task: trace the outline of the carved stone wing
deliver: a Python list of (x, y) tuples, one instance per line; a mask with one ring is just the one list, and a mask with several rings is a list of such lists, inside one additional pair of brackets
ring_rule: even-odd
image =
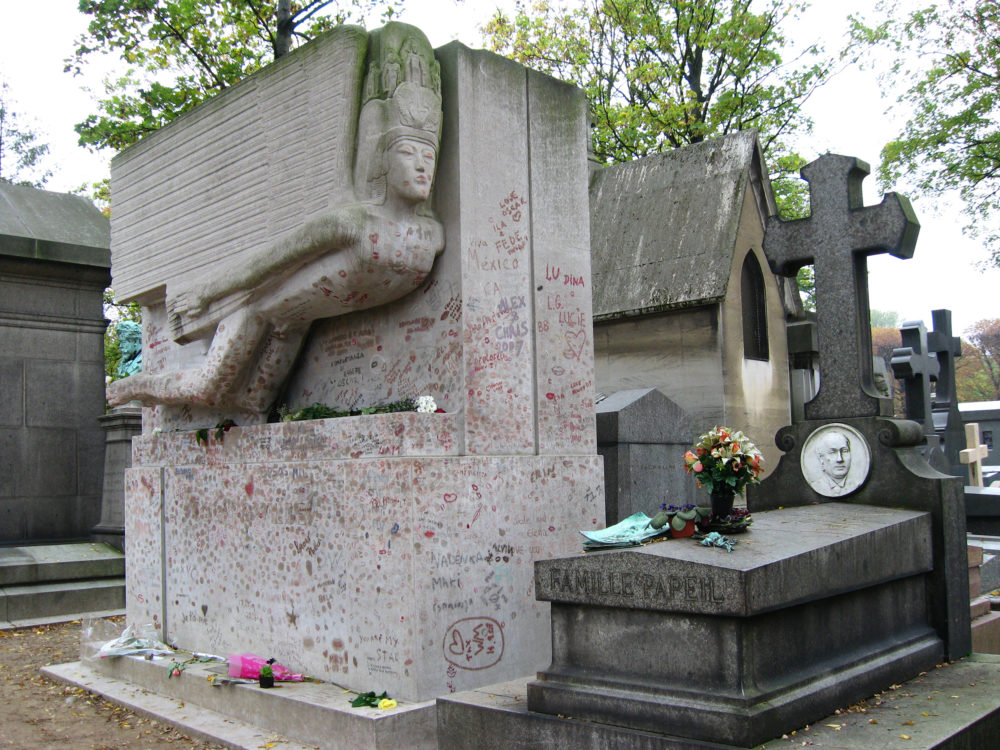
[(368, 34), (359, 27), (341, 26), (253, 75), (118, 155), (112, 162), (112, 255), (114, 286), (119, 299), (155, 305), (175, 290), (190, 289), (264, 252), (314, 216), (334, 206), (353, 201), (353, 163)]

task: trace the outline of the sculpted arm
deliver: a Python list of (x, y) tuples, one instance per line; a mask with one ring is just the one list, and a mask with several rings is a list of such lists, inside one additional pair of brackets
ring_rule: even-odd
[(286, 238), (253, 257), (246, 263), (169, 295), (167, 305), (171, 314), (184, 316), (189, 319), (199, 317), (212, 302), (235, 292), (250, 291), (289, 274), (318, 257), (354, 245), (360, 236), (365, 214), (363, 207), (357, 205), (336, 209), (311, 220)]

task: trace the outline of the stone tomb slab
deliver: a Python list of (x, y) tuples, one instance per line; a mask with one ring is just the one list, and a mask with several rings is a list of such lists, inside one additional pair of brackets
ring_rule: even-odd
[(168, 675), (175, 661), (184, 662), (192, 657), (191, 653), (180, 652), (168, 657), (91, 659), (46, 667), (46, 676), (99, 694), (111, 702), (163, 722), (215, 746), (253, 750), (270, 747), (280, 750), (303, 750), (320, 747), (329, 750), (389, 750), (401, 747), (400, 738), (405, 737), (407, 750), (437, 750), (434, 702), (400, 703), (393, 709), (351, 708), (350, 703), (354, 696), (335, 684), (314, 682), (278, 682), (274, 689), (262, 690), (255, 684), (223, 684), (227, 666), (217, 663), (189, 664), (177, 678)]
[[(931, 670), (849, 708), (847, 703), (807, 726), (795, 727), (763, 745), (755, 745), (756, 750), (779, 750), (806, 745), (838, 750), (963, 750), (993, 747), (1000, 730), (1000, 656), (977, 654)], [(526, 678), (438, 699), (438, 741), (440, 750), (563, 750), (732, 750), (732, 746), (632, 730), (570, 718), (533, 714), (526, 709)]]
[(925, 576), (932, 568), (931, 517), (921, 512), (831, 503), (755, 515), (755, 525), (733, 554), (681, 541), (536, 563), (537, 598), (552, 602), (553, 664), (528, 686), (528, 709), (532, 711), (740, 746), (757, 744), (930, 667), (942, 659), (942, 642), (929, 623)]
[[(598, 528), (602, 469), (599, 456), (513, 456), (469, 457), (446, 455), (453, 416), (408, 413), (234, 428), (222, 440), (199, 446), (192, 432), (154, 435), (135, 441), (136, 468), (127, 471), (126, 512), (130, 556), (127, 577), (129, 623), (157, 622), (166, 641), (188, 649), (223, 654), (250, 651), (274, 657), (290, 668), (363, 692), (387, 690), (392, 696), (413, 702), (534, 671), (549, 660), (548, 605), (534, 599), (531, 562), (545, 557), (574, 554), (579, 548), (577, 529)], [(267, 443), (284, 458), (264, 459)], [(370, 436), (364, 447), (357, 444), (360, 435)]]

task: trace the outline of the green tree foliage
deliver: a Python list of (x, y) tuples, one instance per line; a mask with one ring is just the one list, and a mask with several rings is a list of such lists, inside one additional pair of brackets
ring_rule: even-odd
[(855, 20), (854, 39), (862, 45), (877, 44), (892, 50), (896, 59), (887, 78), (890, 85), (903, 91), (896, 100), (912, 112), (900, 136), (883, 147), (879, 181), (884, 188), (907, 177), (924, 196), (935, 197), (947, 191), (959, 190), (969, 222), (966, 231), (985, 240), (993, 264), (1000, 266), (1000, 149), (1000, 6), (995, 0), (945, 0), (905, 15), (899, 12), (896, 2), (882, 2), (878, 9), (889, 19), (871, 27)]
[(141, 309), (137, 303), (133, 302), (126, 305), (118, 302), (115, 297), (113, 289), (109, 287), (103, 293), (104, 315), (110, 321), (104, 335), (104, 354), (106, 378), (110, 381), (118, 380), (118, 367), (121, 357), (116, 324), (127, 319), (141, 324)]
[(808, 312), (816, 312), (815, 295), (815, 282), (814, 267), (811, 265), (807, 265), (800, 268), (797, 274), (796, 280), (799, 293), (804, 310)]
[(1000, 319), (988, 319), (979, 321), (966, 331), (962, 342), (963, 356), (956, 361), (956, 384), (959, 401), (989, 401), (1000, 400)]
[[(95, 53), (117, 55), (129, 66), (125, 74), (106, 80), (104, 96), (98, 103), (98, 111), (76, 126), (81, 144), (96, 149), (107, 147), (120, 150), (159, 128), (207, 98), (231, 86), (284, 52), (292, 41), (306, 41), (340, 21), (360, 21), (363, 16), (383, 4), (377, 0), (352, 0), (339, 7), (331, 0), (314, 0), (298, 3), (269, 0), (80, 0), (78, 9), (92, 19), (66, 66), (67, 72), (79, 73)], [(320, 11), (329, 12), (333, 6), (337, 11), (331, 15), (319, 15)], [(387, 17), (394, 13), (390, 7), (382, 13)]]
[(870, 323), (872, 328), (887, 328), (894, 329), (899, 327), (900, 318), (899, 313), (892, 311), (886, 311), (870, 309)]
[(587, 0), (571, 5), (560, 5), (548, 0), (536, 0), (529, 6), (519, 5), (513, 15), (498, 10), (482, 30), (489, 48), (526, 65), (579, 85), (589, 96), (594, 123), (592, 148), (597, 159), (605, 163), (622, 162), (746, 129), (758, 130), (781, 215), (788, 220), (808, 215), (808, 193), (797, 172), (806, 161), (786, 147), (787, 137), (808, 132), (812, 124), (800, 109), (804, 100), (831, 75), (833, 65), (813, 46), (790, 64), (781, 57), (787, 42), (780, 26), (804, 6), (785, 0)]
[[(588, 93), (595, 121), (594, 152), (602, 162), (620, 162), (700, 141), (707, 137), (757, 128), (766, 154), (782, 154), (782, 138), (810, 127), (799, 106), (829, 75), (830, 65), (822, 63), (789, 67), (780, 55), (786, 40), (779, 26), (801, 6), (777, 0), (755, 3), (750, 0), (586, 0), (579, 5), (561, 6), (546, 0), (536, 0), (530, 7), (520, 6), (512, 16), (498, 10), (483, 30), (490, 48), (520, 62), (581, 86)], [(784, 167), (797, 171), (802, 162)]]
[(6, 82), (0, 82), (0, 181), (33, 187), (43, 187), (52, 173), (43, 167), (43, 161), (49, 151), (49, 145), (40, 141), (38, 134), (15, 109)]

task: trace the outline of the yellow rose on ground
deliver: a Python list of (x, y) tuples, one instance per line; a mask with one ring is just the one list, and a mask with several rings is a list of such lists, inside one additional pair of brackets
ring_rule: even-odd
[(378, 706), (379, 709), (391, 709), (397, 707), (397, 701), (393, 699), (386, 698), (379, 701)]

